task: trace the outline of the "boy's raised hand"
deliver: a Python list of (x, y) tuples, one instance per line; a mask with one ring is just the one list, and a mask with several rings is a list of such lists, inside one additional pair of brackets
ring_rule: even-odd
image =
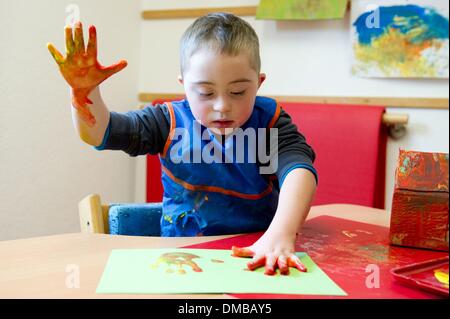
[(83, 120), (91, 127), (96, 123), (95, 118), (90, 111), (87, 105), (92, 103), (88, 98), (89, 93), (96, 87), (112, 75), (122, 70), (127, 66), (127, 62), (123, 60), (115, 64), (108, 67), (101, 66), (97, 60), (97, 41), (96, 28), (90, 25), (89, 32), (89, 41), (86, 49), (84, 42), (82, 24), (79, 22), (75, 24), (74, 36), (70, 26), (65, 26), (66, 54), (66, 58), (49, 42), (47, 46), (54, 59), (58, 65), (61, 73), (72, 89), (73, 97), (73, 105), (80, 113)]

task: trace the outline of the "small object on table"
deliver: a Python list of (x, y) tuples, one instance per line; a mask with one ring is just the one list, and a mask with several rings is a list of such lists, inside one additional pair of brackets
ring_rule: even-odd
[(448, 154), (442, 153), (430, 153), (400, 150), (396, 172), (396, 180), (392, 208), (390, 228), (390, 243), (394, 245), (431, 249), (435, 250), (448, 251), (449, 229), (448, 215), (449, 211), (449, 192), (448, 181), (449, 177), (448, 162)]

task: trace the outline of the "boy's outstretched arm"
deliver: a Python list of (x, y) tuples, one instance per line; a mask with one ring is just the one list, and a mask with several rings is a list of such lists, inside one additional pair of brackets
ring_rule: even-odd
[(66, 54), (66, 58), (50, 43), (47, 45), (49, 50), (59, 67), (61, 73), (71, 88), (73, 122), (82, 140), (91, 145), (96, 146), (100, 145), (109, 122), (110, 114), (108, 109), (102, 99), (98, 87), (101, 83), (114, 74), (120, 71), (127, 66), (127, 62), (123, 60), (111, 66), (107, 67), (101, 66), (97, 59), (97, 36), (95, 26), (89, 27), (89, 39), (87, 47), (85, 45), (83, 35), (82, 25), (79, 21), (75, 26), (73, 33), (71, 26), (65, 26)]
[(254, 257), (247, 265), (250, 270), (265, 266), (265, 274), (270, 275), (274, 275), (278, 267), (281, 274), (285, 275), (289, 274), (289, 267), (294, 267), (301, 271), (306, 271), (306, 268), (295, 254), (295, 247), (296, 235), (301, 228), (309, 212), (316, 188), (316, 180), (314, 174), (306, 169), (298, 168), (291, 171), (286, 177), (280, 191), (278, 206), (276, 213), (268, 229), (259, 240), (251, 246), (243, 248), (233, 247), (232, 252), (234, 256), (243, 257)]

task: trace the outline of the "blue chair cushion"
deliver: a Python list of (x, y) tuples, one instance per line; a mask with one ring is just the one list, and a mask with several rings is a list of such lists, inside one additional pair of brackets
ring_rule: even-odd
[(160, 227), (160, 222), (162, 214), (162, 203), (127, 204), (119, 204), (110, 204), (109, 213), (109, 233), (115, 235), (144, 236), (160, 236), (161, 232)]

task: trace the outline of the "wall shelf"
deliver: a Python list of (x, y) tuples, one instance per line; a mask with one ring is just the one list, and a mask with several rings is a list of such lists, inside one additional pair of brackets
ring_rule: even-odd
[[(384, 106), (394, 108), (417, 108), (424, 109), (422, 108), (437, 109), (449, 109), (449, 98), (412, 98), (390, 97), (343, 97), (321, 96), (269, 96), (277, 100), (287, 102), (309, 103), (332, 104), (352, 104), (372, 106)], [(176, 99), (184, 96), (184, 93), (141, 93), (138, 100), (145, 103), (149, 103), (155, 100), (162, 99)]]
[(197, 8), (176, 9), (160, 10), (146, 10), (142, 12), (142, 18), (145, 20), (172, 19), (192, 18), (196, 18), (213, 12), (226, 12), (234, 14), (240, 16), (255, 16), (257, 11), (257, 6), (241, 6), (239, 7), (219, 7)]

